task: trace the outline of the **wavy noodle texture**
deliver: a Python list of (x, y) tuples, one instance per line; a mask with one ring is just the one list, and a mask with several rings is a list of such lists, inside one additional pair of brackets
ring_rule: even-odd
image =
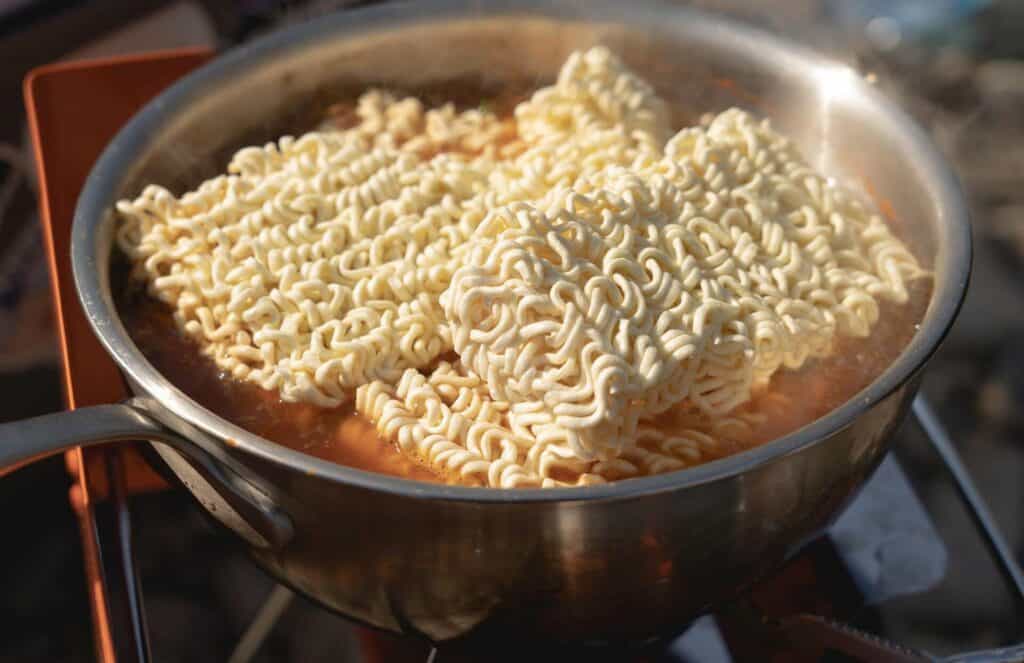
[(485, 378), (494, 398), (511, 402), (511, 423), (565, 454), (586, 460), (615, 458), (634, 445), (639, 418), (655, 415), (684, 400), (713, 415), (726, 415), (744, 402), (780, 368), (798, 369), (810, 358), (827, 356), (838, 333), (865, 337), (878, 319), (878, 298), (906, 302), (906, 280), (922, 273), (911, 253), (894, 237), (879, 216), (811, 170), (788, 141), (742, 111), (731, 110), (671, 138), (659, 160), (641, 158), (631, 169), (612, 165), (579, 177), (571, 186), (554, 188), (534, 203), (515, 203), (492, 210), (470, 240), (472, 247), (441, 298), (457, 352), (470, 370)]
[(698, 411), (675, 410), (664, 421), (642, 421), (637, 430), (634, 445), (617, 458), (601, 461), (586, 461), (562, 454), (558, 448), (539, 442), (528, 433), (517, 432), (509, 423), (509, 403), (492, 399), (483, 380), (465, 369), (461, 363), (442, 362), (428, 375), (409, 368), (396, 385), (379, 380), (363, 386), (356, 391), (356, 411), (376, 424), (378, 434), (428, 466), (464, 484), (508, 488), (589, 485), (689, 467), (748, 447), (764, 414), (740, 411), (725, 417), (713, 418)]
[[(152, 184), (136, 200), (119, 202), (118, 242), (151, 294), (172, 307), (177, 324), (229, 375), (279, 392), (283, 399), (336, 408), (355, 394), (357, 410), (404, 452), (459, 482), (502, 487), (585, 484), (681, 469), (752, 445), (759, 419), (745, 403), (779, 370), (796, 369), (831, 352), (838, 335), (866, 337), (879, 319), (879, 301), (906, 302), (908, 280), (924, 275), (913, 256), (862, 198), (813, 171), (791, 142), (746, 112), (732, 108), (672, 135), (665, 102), (606, 48), (571, 55), (552, 86), (539, 90), (507, 119), (480, 109), (459, 112), (451, 105), (426, 110), (420, 101), (374, 90), (360, 97), (350, 129), (322, 130), (237, 152), (224, 174), (179, 197)], [(459, 361), (437, 361), (454, 350)]]
[(515, 112), (519, 133), (529, 145), (612, 130), (639, 142), (664, 143), (670, 132), (667, 106), (650, 85), (630, 70), (606, 48), (599, 47), (571, 54), (561, 69), (555, 84), (539, 91), (528, 101), (520, 105)]
[(399, 99), (387, 90), (371, 90), (360, 97), (356, 110), (360, 122), (354, 130), (377, 146), (403, 149), (428, 157), (440, 152), (455, 151), (490, 159), (507, 158), (521, 152), (525, 145), (518, 139), (516, 124), (510, 119), (498, 118), (492, 113), (477, 109), (457, 112), (453, 104), (447, 104), (439, 108), (425, 110), (421, 101), (412, 97)]
[(405, 368), (423, 366), (452, 347), (438, 299), (455, 267), (451, 250), (462, 244), (485, 213), (479, 200), (486, 176), (456, 154), (440, 154), (426, 163), (414, 154), (387, 147), (372, 147), (355, 132), (312, 133), (236, 153), (228, 172), (178, 199), (161, 187), (149, 185), (135, 201), (120, 201), (117, 207), (124, 220), (117, 235), (120, 247), (133, 261), (136, 275), (148, 283), (150, 293), (173, 307), (178, 324), (230, 375), (279, 392), (285, 400), (306, 401), (329, 408), (341, 404), (350, 391), (374, 378), (397, 379)]

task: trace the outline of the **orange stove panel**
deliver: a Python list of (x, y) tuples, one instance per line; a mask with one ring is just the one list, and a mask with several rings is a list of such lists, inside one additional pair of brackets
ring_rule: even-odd
[[(40, 218), (47, 251), (63, 367), (65, 398), (69, 408), (115, 402), (127, 396), (127, 389), (116, 367), (94, 335), (79, 304), (72, 278), (69, 247), (71, 226), (76, 201), (91, 167), (111, 138), (142, 105), (172, 83), (213, 56), (209, 49), (185, 49), (104, 59), (54, 64), (31, 71), (24, 81), (24, 94), (38, 173)], [(128, 492), (158, 490), (167, 486), (132, 447), (120, 447), (112, 452), (119, 454), (118, 463), (105, 463), (110, 448), (96, 447), (85, 450), (77, 449), (66, 453), (68, 467), (75, 479), (70, 498), (80, 520), (99, 659), (105, 663), (113, 663), (115, 658), (108, 617), (91, 501), (104, 498), (108, 491), (107, 466), (124, 468), (114, 480), (123, 481)]]

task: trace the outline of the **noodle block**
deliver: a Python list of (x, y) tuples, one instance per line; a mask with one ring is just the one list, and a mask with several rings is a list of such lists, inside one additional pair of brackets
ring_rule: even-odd
[(777, 373), (829, 355), (840, 336), (867, 337), (880, 317), (880, 301), (907, 302), (907, 281), (926, 275), (914, 257), (862, 197), (812, 169), (791, 141), (748, 112), (731, 108), (673, 134), (666, 102), (607, 48), (597, 47), (570, 55), (556, 79), (503, 118), (483, 109), (425, 108), (420, 100), (372, 89), (360, 97), (347, 127), (320, 130), (237, 151), (225, 173), (180, 196), (151, 184), (136, 199), (119, 202), (118, 244), (150, 294), (172, 308), (177, 325), (231, 378), (255, 383), (287, 400), (334, 408), (355, 397), (355, 408), (404, 453), (461, 483), (502, 487), (583, 485), (688, 467), (743, 447), (758, 423), (743, 407)]
[(485, 379), (493, 397), (511, 402), (510, 421), (540, 441), (584, 460), (614, 458), (635, 444), (638, 421), (685, 401), (710, 414), (723, 416), (750, 399), (753, 387), (765, 383), (779, 367), (799, 369), (809, 358), (827, 356), (837, 333), (866, 336), (878, 317), (877, 297), (906, 301), (905, 280), (922, 273), (911, 253), (850, 193), (831, 185), (807, 166), (790, 142), (748, 114), (733, 108), (671, 138), (661, 159), (641, 161), (632, 168), (612, 166), (579, 178), (572, 188), (556, 188), (534, 203), (517, 203), (491, 211), (470, 240), (472, 247), (441, 299), (456, 351), (468, 368)]

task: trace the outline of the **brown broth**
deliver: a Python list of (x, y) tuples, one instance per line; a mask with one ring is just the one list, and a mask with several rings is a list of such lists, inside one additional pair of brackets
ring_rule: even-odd
[(343, 465), (378, 473), (426, 481), (442, 481), (441, 477), (414, 459), (400, 453), (394, 445), (381, 439), (370, 422), (347, 407), (327, 409), (308, 404), (283, 402), (276, 393), (225, 376), (211, 360), (201, 354), (197, 344), (177, 330), (169, 308), (138, 293), (124, 296), (123, 305), (119, 306), (125, 324), (137, 344), (151, 363), (176, 386), (197, 402), (221, 417), (255, 434), (296, 450)]
[[(282, 402), (276, 393), (226, 377), (211, 360), (201, 355), (197, 345), (178, 331), (168, 308), (137, 292), (123, 295), (119, 309), (134, 340), (152, 364), (188, 396), (221, 417), (266, 439), (331, 462), (372, 472), (429, 482), (456, 483), (455, 477), (443, 476), (400, 452), (395, 445), (379, 438), (372, 423), (354, 412), (349, 406), (329, 410), (308, 404)], [(777, 438), (809, 424), (849, 400), (895, 360), (914, 334), (928, 304), (931, 286), (927, 278), (910, 284), (911, 300), (903, 306), (882, 302), (880, 321), (867, 339), (840, 338), (831, 357), (810, 362), (799, 371), (778, 371), (766, 389), (755, 396), (748, 409), (767, 414), (766, 423), (748, 440), (723, 444), (718, 455), (725, 456)], [(670, 417), (665, 418), (665, 431), (670, 432)]]
[[(122, 263), (115, 268), (114, 281), (125, 284), (118, 296), (118, 308), (132, 337), (154, 367), (191, 398), (219, 416), (259, 436), (310, 455), (361, 470), (429, 482), (458, 483), (456, 477), (442, 476), (378, 437), (374, 425), (347, 406), (334, 409), (281, 401), (277, 393), (226, 377), (211, 360), (201, 354), (197, 345), (178, 331), (168, 308), (140, 292), (138, 284), (128, 284), (127, 269)], [(849, 400), (885, 370), (898, 357), (915, 333), (931, 298), (931, 279), (923, 278), (909, 284), (910, 300), (904, 306), (880, 301), (880, 320), (867, 339), (838, 338), (833, 353), (825, 359), (810, 361), (799, 371), (779, 371), (765, 388), (744, 409), (765, 415), (765, 423), (746, 440), (723, 440), (714, 453), (718, 458), (779, 438), (818, 419)], [(522, 85), (494, 95), (452, 94), (459, 86), (438, 91), (410, 91), (429, 108), (453, 99), (459, 109), (476, 106), (482, 97), (497, 115), (509, 117), (514, 106), (526, 97)], [(339, 128), (348, 128), (356, 122), (353, 102), (331, 104), (320, 117)], [(666, 432), (672, 432), (672, 411), (657, 420)]]

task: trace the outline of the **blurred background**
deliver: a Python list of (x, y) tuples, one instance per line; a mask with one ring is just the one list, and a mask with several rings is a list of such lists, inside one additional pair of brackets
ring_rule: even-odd
[[(968, 301), (956, 327), (928, 372), (925, 386), (1012, 545), (1019, 551), (1024, 537), (1024, 342), (1024, 69), (1024, 3), (1019, 0), (694, 0), (691, 4), (726, 12), (826, 50), (874, 75), (932, 134), (961, 177), (971, 205), (976, 241), (975, 270)], [(21, 85), (28, 70), (54, 61), (196, 45), (225, 48), (279, 25), (359, 3), (255, 0), (0, 0), (0, 422), (61, 409), (62, 397), (46, 263), (38, 228), (35, 172), (26, 134)], [(51, 459), (0, 480), (0, 506), (4, 520), (0, 543), (0, 662), (95, 660), (78, 525), (68, 503), (69, 479), (62, 459)], [(161, 660), (222, 661), (271, 583), (223, 548), (224, 544), (186, 504), (151, 495), (138, 503), (138, 547), (155, 650), (160, 646)], [(906, 639), (939, 651), (996, 645), (1015, 622), (1014, 609), (997, 576), (962, 571), (987, 560), (951, 487), (913, 426), (906, 426), (897, 443), (899, 454), (948, 549), (952, 569), (927, 603), (889, 605), (882, 617)], [(337, 660), (347, 645), (343, 633), (312, 643), (302, 633), (331, 630), (332, 617), (311, 611), (302, 613), (305, 626), (273, 642), (258, 660)], [(182, 570), (180, 559), (198, 552), (199, 563)]]

